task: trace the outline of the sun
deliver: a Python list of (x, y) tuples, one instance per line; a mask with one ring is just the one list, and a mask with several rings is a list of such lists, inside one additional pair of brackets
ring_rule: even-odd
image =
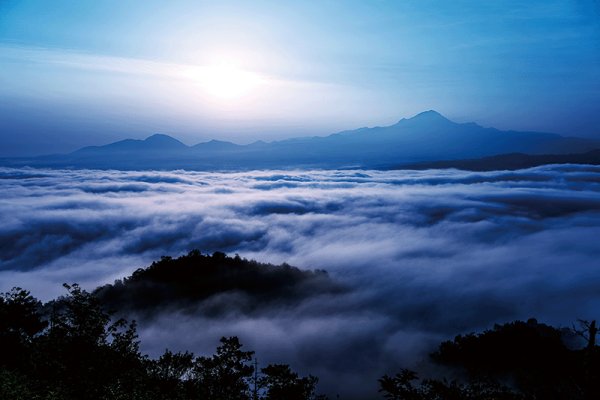
[(231, 100), (236, 99), (251, 93), (260, 85), (265, 81), (257, 74), (238, 67), (233, 62), (221, 62), (214, 64), (193, 68), (187, 75), (194, 80), (199, 87), (207, 94), (212, 97), (227, 100)]

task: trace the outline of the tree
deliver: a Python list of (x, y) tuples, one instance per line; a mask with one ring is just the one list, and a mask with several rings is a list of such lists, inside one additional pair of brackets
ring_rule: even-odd
[[(380, 391), (386, 399), (393, 400), (524, 400), (523, 396), (493, 381), (485, 380), (471, 381), (467, 383), (461, 383), (454, 381), (427, 379), (420, 382), (418, 376), (414, 371), (404, 369), (393, 377), (387, 375), (379, 379), (380, 387)], [(418, 383), (418, 385), (413, 384), (413, 382)]]
[(41, 303), (36, 299), (27, 291), (20, 288), (14, 288), (9, 292), (0, 295), (0, 366), (5, 366), (13, 368), (19, 367), (23, 367), (23, 364), (29, 362), (28, 357), (29, 353), (27, 349), (35, 336), (41, 333), (46, 326), (46, 322), (42, 320), (41, 310)]
[(568, 348), (563, 342), (561, 330), (541, 323), (534, 319), (526, 321), (517, 321), (500, 325), (495, 325), (493, 329), (487, 330), (481, 333), (458, 336), (452, 341), (447, 341), (440, 344), (438, 351), (432, 354), (432, 359), (437, 363), (464, 371), (471, 380), (476, 381), (491, 379), (509, 379), (520, 392), (535, 398), (573, 399), (574, 394), (580, 390), (578, 382), (581, 377), (581, 365), (577, 359), (577, 354)]
[(27, 378), (15, 371), (0, 369), (0, 399), (7, 400), (28, 400), (32, 398), (32, 393), (30, 392)]
[(14, 335), (19, 336), (22, 340), (29, 341), (46, 327), (47, 323), (42, 320), (42, 316), (40, 312), (41, 307), (41, 303), (36, 299), (27, 291), (17, 287), (6, 293), (0, 295), (0, 335)]
[(596, 338), (599, 330), (595, 320), (589, 321), (579, 319), (578, 321), (580, 328), (573, 327), (574, 333), (582, 337), (586, 342), (586, 346), (581, 352), (582, 365), (583, 369), (581, 376), (582, 383), (580, 384), (583, 394), (583, 399), (596, 399), (600, 394), (600, 353), (596, 344)]
[(181, 399), (194, 398), (193, 394), (192, 369), (194, 365), (194, 357), (192, 353), (188, 352), (180, 353), (182, 352), (175, 353), (167, 350), (158, 359), (150, 362), (149, 369), (155, 392), (160, 399)]
[(293, 372), (287, 364), (272, 364), (261, 370), (263, 376), (259, 381), (260, 386), (266, 389), (264, 400), (309, 400), (314, 398), (315, 390), (318, 378), (311, 376), (300, 378), (297, 373)]
[(202, 399), (219, 400), (247, 400), (250, 396), (249, 380), (254, 370), (250, 363), (254, 351), (241, 351), (242, 346), (237, 337), (222, 338), (220, 340), (221, 345), (217, 347), (216, 354), (211, 357), (198, 357), (193, 368), (193, 372), (198, 390)]
[[(43, 305), (26, 291), (18, 288), (0, 296), (0, 400), (34, 399), (39, 400), (189, 400), (193, 399), (226, 400), (250, 400), (249, 384), (254, 368), (250, 364), (254, 351), (244, 351), (237, 337), (222, 338), (214, 356), (194, 358), (193, 353), (174, 353), (167, 350), (162, 356), (155, 360), (141, 354), (135, 321), (129, 323), (124, 319), (114, 319), (96, 296), (75, 285), (65, 285), (66, 295)], [(285, 365), (268, 366), (264, 371), (270, 399), (323, 399), (313, 397), (315, 377), (300, 378)]]
[(51, 318), (51, 335), (63, 335), (75, 341), (80, 341), (89, 345), (98, 345), (105, 344), (110, 333), (109, 324), (111, 320), (110, 315), (104, 311), (98, 299), (75, 284), (70, 285), (62, 284), (68, 290), (68, 296), (60, 298), (52, 305), (53, 311)]
[(36, 358), (33, 367), (42, 391), (48, 391), (55, 387), (64, 393), (65, 397), (93, 399), (115, 398), (124, 399), (133, 398), (144, 391), (145, 369), (144, 360), (139, 352), (135, 322), (128, 324), (123, 318), (113, 322), (110, 314), (105, 311), (97, 298), (75, 284), (69, 285), (65, 284), (68, 294), (51, 303), (50, 327), (47, 332), (36, 341), (34, 351)]
[(573, 327), (574, 333), (580, 336), (585, 340), (587, 344), (586, 349), (589, 351), (593, 351), (596, 346), (596, 338), (599, 330), (596, 324), (596, 320), (591, 321), (591, 322), (584, 320), (579, 319), (578, 321), (580, 328)]
[(418, 388), (413, 385), (413, 381), (418, 380), (418, 375), (413, 371), (406, 369), (402, 369), (401, 372), (392, 377), (386, 375), (379, 379), (380, 388), (379, 392), (383, 393), (385, 398), (391, 400), (419, 400), (423, 399), (422, 395)]

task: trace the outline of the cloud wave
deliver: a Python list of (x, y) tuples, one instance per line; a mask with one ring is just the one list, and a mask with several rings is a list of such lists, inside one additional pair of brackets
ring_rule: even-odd
[(576, 318), (597, 318), (596, 310), (600, 309), (600, 245), (600, 167), (564, 164), (517, 171), (476, 173), (451, 170), (405, 171), (257, 171), (236, 173), (83, 171), (20, 169), (0, 169), (0, 291), (16, 285), (30, 288), (44, 300), (61, 293), (60, 283), (78, 281), (90, 288), (125, 275), (164, 255), (178, 256), (196, 247), (206, 252), (222, 251), (277, 264), (284, 262), (303, 268), (327, 269), (333, 278), (353, 289), (348, 292), (304, 301), (294, 307), (266, 309), (258, 314), (210, 316), (168, 313), (140, 325), (145, 350), (155, 354), (167, 347), (210, 353), (220, 335), (238, 335), (266, 361), (287, 361), (301, 371), (320, 375), (324, 388), (335, 395), (335, 387), (345, 388), (345, 398), (373, 393), (378, 375), (420, 361), (436, 342), (462, 332), (485, 328), (492, 323), (533, 316), (549, 323), (567, 325)]

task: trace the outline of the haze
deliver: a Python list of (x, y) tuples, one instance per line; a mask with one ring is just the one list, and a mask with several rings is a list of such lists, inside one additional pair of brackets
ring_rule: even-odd
[(72, 151), (80, 147), (127, 138), (144, 138), (155, 132), (171, 134), (189, 145), (212, 138), (242, 143), (308, 135), (322, 135), (362, 126), (389, 125), (427, 109), (435, 109), (457, 122), (473, 121), (502, 129), (533, 130), (598, 138), (600, 89), (600, 8), (596, 1), (464, 2), (333, 1), (304, 3), (259, 1), (255, 2), (149, 1), (141, 2), (99, 1), (7, 1), (0, 2), (0, 156), (20, 156)]

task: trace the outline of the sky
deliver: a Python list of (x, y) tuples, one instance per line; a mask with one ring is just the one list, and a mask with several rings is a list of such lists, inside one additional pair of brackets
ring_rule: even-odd
[(0, 157), (71, 151), (85, 145), (102, 144), (125, 138), (143, 138), (155, 133), (167, 133), (190, 145), (215, 138), (240, 143), (307, 135), (321, 135), (364, 126), (387, 125), (431, 108), (458, 122), (474, 122), (503, 129), (544, 131), (577, 136), (600, 137), (600, 4), (597, 0), (467, 1), (224, 1), (0, 0)]

